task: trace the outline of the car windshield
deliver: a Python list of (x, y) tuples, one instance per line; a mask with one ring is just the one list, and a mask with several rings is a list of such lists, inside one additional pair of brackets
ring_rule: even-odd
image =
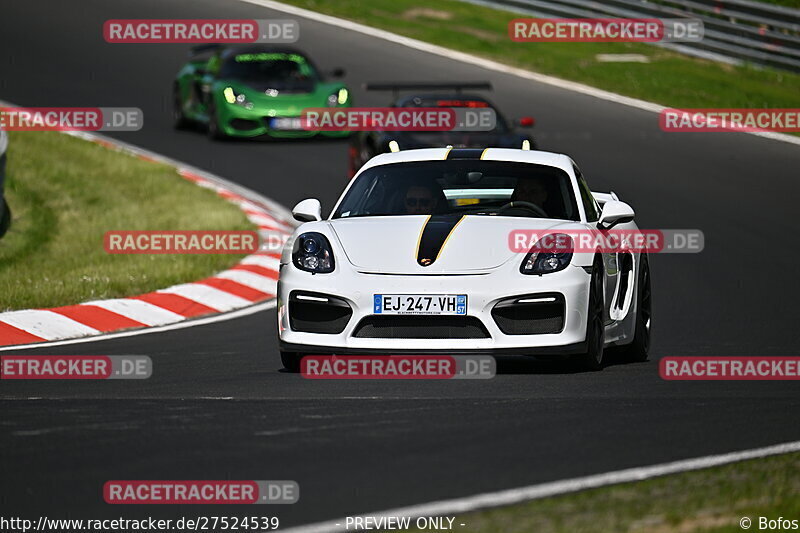
[(513, 162), (466, 159), (396, 163), (369, 168), (357, 177), (331, 218), (346, 218), (372, 216), (462, 214), (494, 216), (508, 216), (580, 220), (570, 178), (564, 170), (550, 166)]
[(313, 80), (317, 78), (316, 72), (309, 62), (302, 56), (297, 54), (275, 53), (245, 53), (232, 56), (225, 60), (220, 71), (220, 77), (225, 79), (238, 80), (246, 82), (250, 81), (267, 82), (303, 81)]

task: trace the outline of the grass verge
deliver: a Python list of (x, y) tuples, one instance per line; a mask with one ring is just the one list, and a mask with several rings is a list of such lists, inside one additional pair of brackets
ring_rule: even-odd
[(228, 255), (111, 255), (104, 252), (103, 235), (108, 230), (254, 230), (238, 207), (180, 177), (171, 166), (148, 162), (63, 134), (52, 132), (10, 132), (6, 193), (13, 215), (11, 229), (0, 242), (0, 311), (76, 304), (87, 300), (130, 296), (209, 276), (236, 263), (242, 256)]
[[(361, 0), (283, 0), (288, 3), (316, 11), (352, 20), (399, 34), (518, 67), (586, 84), (610, 91), (674, 107), (699, 108), (789, 108), (800, 107), (800, 76), (786, 72), (767, 69), (761, 70), (745, 66), (737, 67), (689, 57), (643, 43), (515, 43), (510, 40), (507, 29), (510, 20), (521, 15), (455, 0), (372, 0), (366, 3)], [(623, 54), (641, 54), (649, 58), (650, 63), (604, 63), (596, 59), (596, 54)]]
[(740, 519), (747, 517), (752, 521), (750, 530), (759, 531), (759, 517), (775, 520), (780, 517), (800, 520), (800, 453), (793, 453), (642, 481), (589, 490), (502, 508), (455, 516), (454, 530), (469, 533), (673, 533), (741, 533)]
[(800, 0), (756, 0), (759, 2), (764, 3), (768, 3), (798, 9), (800, 8)]

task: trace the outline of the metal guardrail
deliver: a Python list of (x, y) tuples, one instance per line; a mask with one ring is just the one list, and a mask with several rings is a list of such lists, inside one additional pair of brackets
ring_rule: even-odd
[(605, 0), (601, 1), (585, 0), (465, 0), (470, 2), (542, 17), (585, 18), (611, 17), (628, 18), (692, 18), (701, 20), (706, 28), (703, 41), (678, 43), (651, 43), (691, 55), (734, 64), (747, 63), (792, 71), (800, 73), (800, 10), (776, 5), (745, 0)]

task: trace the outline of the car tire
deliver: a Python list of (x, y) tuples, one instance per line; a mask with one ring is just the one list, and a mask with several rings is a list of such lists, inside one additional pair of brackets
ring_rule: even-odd
[(4, 198), (0, 198), (0, 201), (2, 201), (2, 214), (0, 217), (0, 237), (3, 237), (9, 228), (11, 223), (11, 211), (9, 206)]
[(293, 373), (299, 373), (301, 369), (301, 360), (304, 354), (299, 353), (295, 352), (291, 352), (281, 351), (280, 354), (282, 363), (284, 367), (288, 372)]
[(643, 253), (640, 257), (641, 264), (637, 282), (637, 308), (634, 338), (630, 344), (622, 346), (620, 352), (627, 361), (640, 362), (647, 361), (651, 342), (652, 307), (652, 300), (649, 261), (647, 255)]
[(188, 120), (184, 114), (178, 86), (174, 86), (173, 89), (173, 125), (174, 129), (179, 130), (186, 129), (189, 124)]
[(209, 106), (208, 113), (208, 121), (207, 132), (209, 139), (217, 141), (222, 140), (226, 138), (224, 132), (220, 129), (215, 105), (213, 103)]
[(587, 317), (586, 352), (574, 356), (573, 361), (580, 370), (589, 371), (602, 370), (604, 350), (604, 306), (603, 267), (602, 262), (596, 260), (592, 270), (589, 292), (589, 297)]

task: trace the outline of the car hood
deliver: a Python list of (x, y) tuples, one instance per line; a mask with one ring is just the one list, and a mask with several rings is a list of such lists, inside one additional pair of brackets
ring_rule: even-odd
[(263, 110), (274, 110), (276, 115), (291, 116), (299, 116), (304, 108), (311, 107), (327, 107), (327, 97), (344, 86), (340, 84), (307, 82), (297, 84), (290, 86), (286, 85), (282, 88), (275, 85), (263, 84), (250, 85), (239, 82), (222, 82), (218, 85), (220, 92), (227, 86), (231, 86), (238, 92), (242, 92), (254, 104), (256, 109)]
[(453, 131), (445, 131), (441, 132), (395, 132), (391, 134), (403, 150), (433, 147), (453, 146), (455, 148), (481, 148), (492, 147), (519, 148), (523, 137), (513, 132), (500, 133), (495, 131), (483, 132)]
[(511, 231), (525, 229), (538, 230), (555, 228), (576, 229), (583, 227), (575, 222), (545, 219), (467, 215), (450, 231), (438, 255), (429, 266), (421, 266), (418, 262), (418, 249), (421, 236), (429, 217), (422, 215), (404, 215), (337, 219), (328, 221), (349, 262), (359, 271), (389, 274), (451, 274), (485, 272), (498, 268), (515, 257), (522, 261), (521, 255), (509, 247), (509, 235)]
[(316, 82), (313, 80), (290, 80), (272, 81), (244, 80), (237, 83), (258, 92), (273, 91), (277, 94), (308, 94), (314, 92), (316, 87)]

